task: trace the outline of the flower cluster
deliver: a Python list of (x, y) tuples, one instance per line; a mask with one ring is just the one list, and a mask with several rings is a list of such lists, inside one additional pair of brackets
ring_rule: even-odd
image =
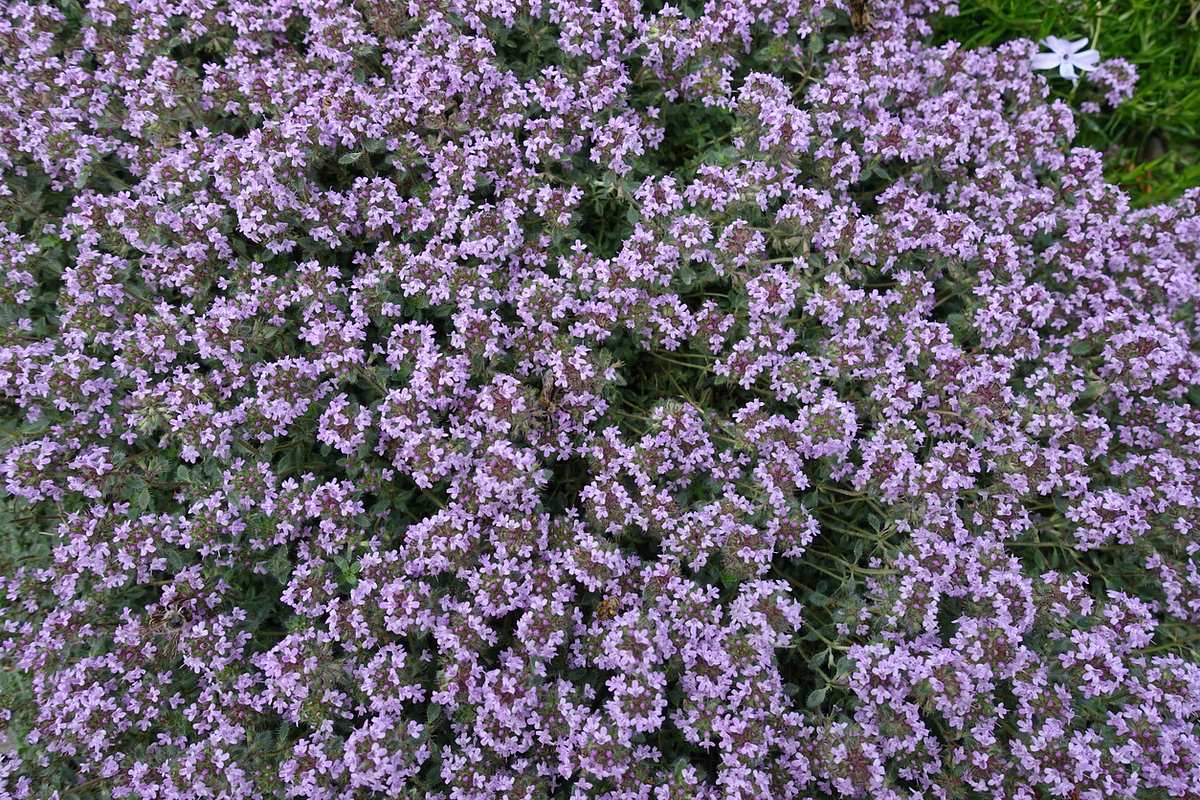
[[(715, 0), (674, 4), (579, 0), (86, 0), (52, 4), (5, 2), (0, 39), (0, 607), (0, 794), (17, 798), (363, 798), (681, 800), (685, 798), (1162, 798), (1200, 793), (1200, 492), (1200, 358), (1194, 312), (1200, 296), (1200, 192), (1142, 211), (1103, 179), (1099, 154), (1072, 146), (1075, 117), (1033, 69), (1031, 41), (983, 51), (930, 43), (929, 16), (953, 9), (933, 0)], [(1119, 103), (1135, 79), (1127, 64), (1106, 62), (1089, 74)]]

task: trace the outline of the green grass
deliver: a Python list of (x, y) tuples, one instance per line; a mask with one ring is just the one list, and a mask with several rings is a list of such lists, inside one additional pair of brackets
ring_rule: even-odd
[[(1130, 191), (1139, 206), (1172, 199), (1191, 187), (1200, 186), (1200, 0), (960, 0), (960, 16), (940, 18), (934, 25), (938, 41), (955, 39), (969, 46), (991, 46), (1018, 38), (1040, 39), (1050, 34), (1069, 39), (1087, 35), (1104, 58), (1121, 57), (1136, 65), (1140, 76), (1134, 96), (1115, 111), (1080, 118), (1080, 143), (1104, 151), (1108, 177)], [(1071, 100), (1071, 84), (1055, 76), (1049, 79), (1054, 92)]]

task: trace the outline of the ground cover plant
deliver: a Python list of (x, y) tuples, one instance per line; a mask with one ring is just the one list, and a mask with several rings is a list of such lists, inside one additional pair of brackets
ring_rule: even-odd
[(937, 1), (742, 0), (674, 5), (621, 2), (96, 0), (85, 5), (7, 3), (0, 22), (0, 259), (0, 723), (0, 794), (22, 798), (1168, 798), (1200, 794), (1200, 571), (1200, 371), (1195, 324), (1200, 190), (1141, 210), (1105, 178), (1100, 152), (1075, 146), (1081, 121), (1130, 97), (1135, 76), (1125, 60), (1102, 60), (1064, 99), (1053, 97), (1028, 38), (976, 50), (934, 39)]
[[(1168, 200), (1200, 184), (1200, 3), (1190, 0), (969, 0), (959, 4), (958, 13), (934, 20), (935, 41), (956, 40), (967, 46), (993, 46), (1020, 37), (1040, 40), (1049, 35), (1086, 38), (1108, 58), (1126, 59), (1140, 75), (1131, 98), (1103, 114), (1085, 113), (1079, 117), (1077, 142), (1105, 153), (1106, 176), (1126, 189), (1137, 206)], [(1072, 83), (1051, 80), (1052, 93), (1071, 102), (1079, 110), (1087, 101)]]

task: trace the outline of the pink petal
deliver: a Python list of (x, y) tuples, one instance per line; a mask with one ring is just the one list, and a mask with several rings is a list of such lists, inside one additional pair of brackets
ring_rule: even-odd
[(1048, 36), (1040, 42), (1056, 54), (1063, 55), (1068, 55), (1069, 42), (1054, 36)]
[(1063, 60), (1060, 55), (1053, 53), (1038, 53), (1031, 58), (1032, 68), (1036, 70), (1042, 70), (1057, 68)]
[(1089, 71), (1095, 68), (1099, 62), (1100, 58), (1099, 52), (1093, 48), (1073, 55), (1069, 59), (1076, 68), (1085, 71)]

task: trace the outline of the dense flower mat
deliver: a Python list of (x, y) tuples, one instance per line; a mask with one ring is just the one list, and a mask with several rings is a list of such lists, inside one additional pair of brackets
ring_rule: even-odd
[[(933, 2), (724, 0), (678, 7), (609, 0), (270, 0), (71, 0), (50, 6), (7, 2), (0, 23), (0, 410), (0, 723), (0, 795), (20, 797), (253, 798), (1196, 798), (1200, 792), (1200, 556), (1200, 368), (1195, 327), (1200, 193), (1140, 212), (1102, 178), (1099, 154), (1070, 147), (1077, 121), (1032, 69), (1033, 42), (980, 51), (926, 44)], [(1078, 90), (1118, 103), (1133, 78), (1121, 63), (1100, 66)]]

